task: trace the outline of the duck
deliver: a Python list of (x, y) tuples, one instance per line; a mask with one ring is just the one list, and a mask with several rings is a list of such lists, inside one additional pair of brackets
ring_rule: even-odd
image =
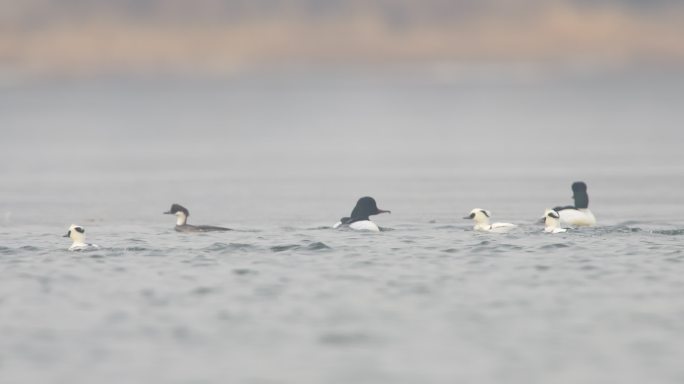
[(391, 213), (391, 211), (379, 209), (374, 198), (369, 196), (365, 196), (360, 198), (357, 202), (349, 217), (344, 217), (332, 227), (335, 229), (346, 227), (354, 230), (380, 232), (380, 227), (370, 220), (369, 216), (384, 213)]
[(509, 223), (494, 223), (490, 224), (491, 212), (487, 210), (479, 208), (474, 208), (468, 216), (462, 217), (465, 219), (472, 219), (475, 224), (472, 230), (478, 231), (498, 233), (504, 233), (509, 231), (517, 227), (517, 225)]
[(184, 207), (179, 204), (173, 203), (169, 211), (162, 213), (165, 214), (174, 214), (176, 217), (176, 223), (175, 230), (179, 232), (201, 232), (224, 231), (230, 231), (230, 228), (221, 227), (217, 226), (201, 225), (193, 225), (187, 224), (187, 220), (190, 214), (188, 209)]
[(73, 243), (68, 249), (70, 251), (85, 251), (98, 249), (100, 248), (97, 244), (87, 243), (86, 242), (85, 230), (83, 226), (72, 224), (69, 228), (68, 232), (62, 237), (64, 237), (72, 239)]
[(585, 182), (579, 181), (573, 183), (571, 187), (573, 192), (574, 206), (557, 206), (552, 209), (559, 214), (561, 223), (572, 226), (579, 227), (596, 225), (596, 218), (589, 208), (589, 198), (587, 192), (587, 186)]
[(558, 212), (553, 209), (546, 209), (544, 213), (544, 222), (545, 226), (544, 228), (544, 232), (551, 233), (560, 233), (565, 232), (568, 230), (561, 227), (561, 223), (560, 216)]

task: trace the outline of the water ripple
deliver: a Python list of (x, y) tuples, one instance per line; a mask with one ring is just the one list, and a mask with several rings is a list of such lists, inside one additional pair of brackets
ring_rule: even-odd
[(550, 244), (546, 244), (539, 247), (539, 249), (555, 249), (568, 248), (572, 246), (572, 244), (568, 243), (552, 243)]
[(234, 268), (232, 272), (237, 275), (245, 276), (246, 275), (255, 275), (259, 273), (255, 270), (250, 269), (246, 268)]
[(319, 342), (323, 344), (334, 346), (348, 346), (371, 343), (374, 339), (368, 335), (364, 333), (358, 332), (328, 332), (330, 333), (325, 333), (319, 336)]
[(306, 246), (306, 249), (314, 251), (319, 250), (329, 250), (332, 248), (322, 242), (314, 242)]
[(297, 244), (291, 244), (287, 245), (283, 245), (273, 246), (269, 248), (274, 252), (282, 252), (294, 249), (298, 249), (302, 247), (301, 246)]
[(651, 231), (651, 233), (656, 234), (670, 236), (679, 236), (684, 235), (684, 229), (666, 229), (664, 230), (655, 230)]
[(289, 244), (272, 246), (270, 247), (271, 251), (276, 252), (283, 252), (291, 250), (295, 250), (318, 251), (326, 251), (332, 249), (328, 245), (322, 242), (313, 242), (305, 245), (297, 244)]
[(229, 243), (217, 242), (213, 244), (202, 249), (202, 250), (210, 252), (216, 252), (236, 250), (237, 251), (247, 251), (251, 249), (255, 248), (255, 245), (243, 243)]

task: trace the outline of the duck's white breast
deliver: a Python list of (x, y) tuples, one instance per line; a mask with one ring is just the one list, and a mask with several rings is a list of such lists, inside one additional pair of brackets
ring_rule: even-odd
[(378, 226), (374, 223), (372, 221), (366, 220), (362, 220), (364, 221), (357, 221), (349, 225), (350, 228), (356, 230), (372, 231), (379, 232), (380, 230)]
[(592, 212), (588, 209), (564, 209), (559, 212), (561, 223), (574, 226), (592, 226), (596, 224), (596, 220)]

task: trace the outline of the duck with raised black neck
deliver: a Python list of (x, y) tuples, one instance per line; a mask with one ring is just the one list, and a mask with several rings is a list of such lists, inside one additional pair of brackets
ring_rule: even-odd
[(228, 231), (232, 229), (223, 227), (204, 225), (193, 225), (187, 224), (187, 220), (189, 216), (189, 210), (182, 206), (174, 203), (171, 207), (169, 211), (163, 213), (166, 214), (174, 214), (176, 217), (176, 223), (175, 230), (179, 232), (200, 232), (223, 231)]
[(344, 217), (332, 227), (334, 228), (347, 227), (354, 230), (361, 230), (379, 232), (380, 230), (379, 226), (370, 220), (369, 216), (384, 213), (391, 213), (391, 211), (379, 209), (374, 198), (366, 196), (359, 199), (351, 213), (350, 217)]
[(592, 226), (596, 225), (596, 219), (595, 217), (589, 208), (589, 200), (586, 183), (580, 181), (572, 183), (574, 206), (559, 206), (552, 209), (559, 214), (561, 223), (577, 227), (586, 226)]

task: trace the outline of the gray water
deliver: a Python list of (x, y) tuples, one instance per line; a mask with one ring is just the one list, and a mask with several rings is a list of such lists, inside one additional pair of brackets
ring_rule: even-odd
[[(85, 81), (57, 81), (0, 88), (0, 332), (0, 383), (528, 383), (679, 383), (684, 381), (684, 221), (682, 211), (684, 180), (682, 75), (638, 74), (595, 78), (463, 80), (447, 81), (417, 76), (305, 75), (223, 80), (114, 79)], [(536, 222), (546, 207), (571, 204), (571, 182), (585, 180), (599, 226), (550, 236)], [(371, 234), (332, 230), (329, 226), (350, 212), (357, 198), (369, 194), (393, 214), (373, 218), (387, 231)], [(519, 230), (503, 235), (475, 233), (462, 217), (475, 207), (490, 209), (495, 220), (519, 223)], [(174, 218), (160, 214), (176, 202), (190, 208), (190, 223), (233, 227), (228, 233), (183, 234), (173, 231)], [(72, 223), (84, 225), (89, 240), (103, 247), (96, 252), (68, 253), (69, 240), (61, 237)]]

